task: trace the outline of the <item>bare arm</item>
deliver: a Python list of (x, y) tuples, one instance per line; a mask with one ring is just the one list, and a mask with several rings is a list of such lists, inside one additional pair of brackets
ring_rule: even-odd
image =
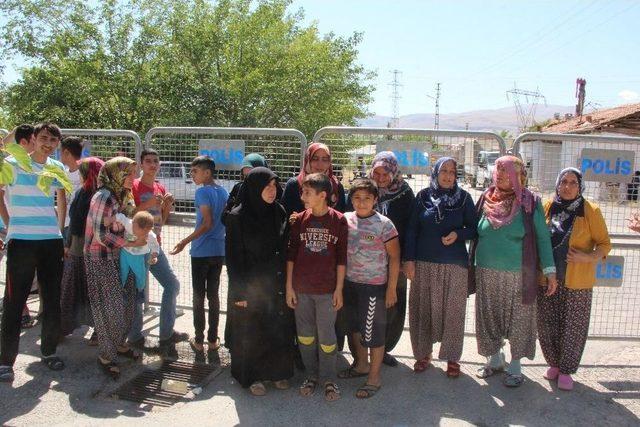
[(57, 208), (58, 225), (61, 231), (65, 230), (64, 229), (66, 219), (67, 203), (65, 191), (64, 189), (56, 189), (57, 205), (56, 210)]
[(0, 188), (0, 216), (5, 226), (5, 228), (8, 228), (9, 224), (10, 218), (7, 207), (5, 201), (5, 192), (4, 188)]
[(202, 215), (202, 222), (199, 227), (194, 230), (194, 232), (189, 235), (177, 244), (174, 248), (170, 253), (170, 254), (174, 255), (182, 251), (186, 245), (190, 243), (194, 240), (206, 233), (213, 227), (213, 213), (209, 205), (200, 205), (200, 211)]

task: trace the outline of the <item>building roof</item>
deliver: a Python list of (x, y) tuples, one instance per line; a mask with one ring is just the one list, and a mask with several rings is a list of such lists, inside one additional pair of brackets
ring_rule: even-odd
[(543, 132), (552, 133), (589, 133), (602, 130), (607, 127), (612, 125), (617, 121), (632, 115), (640, 113), (640, 103), (623, 105), (613, 108), (592, 112), (579, 117), (573, 117), (568, 119), (554, 120), (542, 129)]

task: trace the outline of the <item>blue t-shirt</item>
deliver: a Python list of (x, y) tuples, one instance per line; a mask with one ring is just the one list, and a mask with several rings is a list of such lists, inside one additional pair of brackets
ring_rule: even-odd
[(227, 191), (222, 187), (216, 184), (211, 184), (198, 188), (195, 193), (196, 225), (196, 229), (201, 225), (203, 220), (200, 206), (209, 206), (213, 216), (213, 227), (206, 233), (191, 242), (190, 256), (194, 257), (200, 257), (225, 256), (225, 228), (221, 221), (221, 216), (227, 202), (229, 196)]

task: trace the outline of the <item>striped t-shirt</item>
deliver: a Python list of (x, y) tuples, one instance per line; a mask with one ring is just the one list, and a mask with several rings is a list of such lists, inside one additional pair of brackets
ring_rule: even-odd
[[(14, 181), (5, 187), (10, 219), (8, 228), (7, 241), (12, 239), (27, 240), (46, 240), (63, 238), (59, 228), (55, 208), (54, 195), (55, 190), (64, 187), (56, 180), (52, 183), (50, 195), (45, 195), (37, 186), (38, 175), (24, 171), (18, 165), (14, 157), (7, 157), (6, 161), (13, 166)], [(31, 164), (34, 172), (41, 172), (44, 165), (31, 160)], [(46, 164), (57, 166), (64, 171), (64, 167), (61, 162), (48, 158)]]

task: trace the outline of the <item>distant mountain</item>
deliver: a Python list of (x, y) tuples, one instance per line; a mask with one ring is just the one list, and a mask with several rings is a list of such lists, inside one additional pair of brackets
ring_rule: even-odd
[[(514, 106), (490, 110), (480, 110), (460, 113), (440, 114), (440, 129), (451, 129), (455, 130), (464, 129), (467, 122), (470, 130), (479, 131), (497, 131), (506, 130), (515, 135), (518, 130), (518, 120)], [(434, 114), (410, 114), (400, 117), (400, 127), (409, 128), (434, 128)], [(536, 110), (536, 122), (542, 122), (553, 117), (555, 113), (565, 114), (574, 112), (575, 107), (569, 106), (547, 105), (549, 106), (539, 105)], [(389, 116), (375, 115), (369, 118), (361, 120), (359, 125), (365, 127), (386, 127), (390, 120)]]

